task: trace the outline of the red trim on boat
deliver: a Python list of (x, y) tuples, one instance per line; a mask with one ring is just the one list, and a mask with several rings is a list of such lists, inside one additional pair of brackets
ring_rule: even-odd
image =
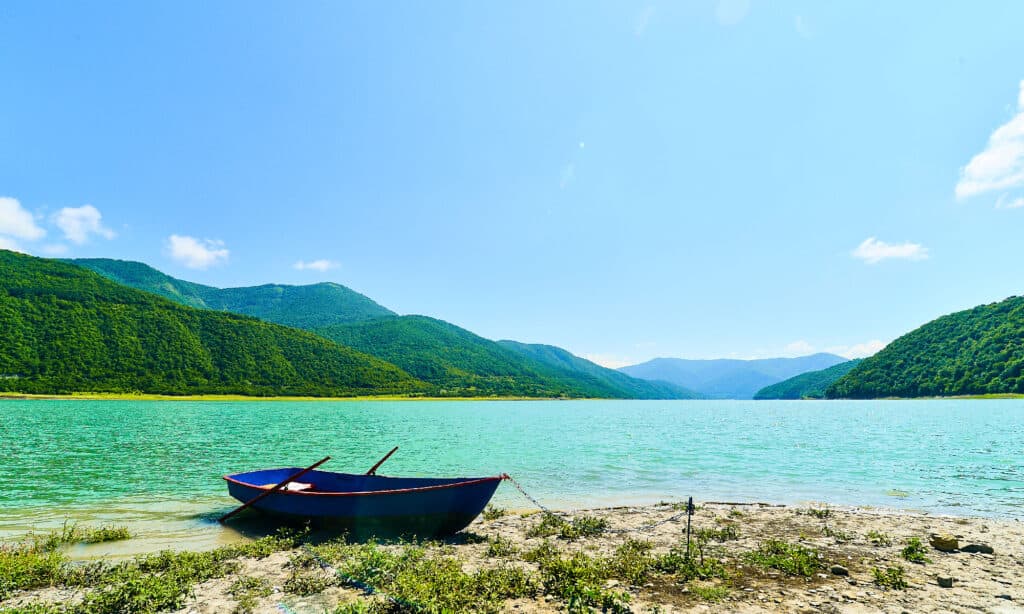
[[(473, 485), (493, 481), (497, 481), (509, 479), (508, 474), (504, 473), (498, 476), (475, 479), (460, 482), (412, 488), (368, 491), (338, 492), (296, 491), (288, 491), (282, 490), (272, 494), (276, 495), (301, 496), (365, 496), (399, 494), (422, 492)], [(243, 482), (225, 474), (222, 478), (229, 482), (259, 490), (264, 489), (259, 485)]]

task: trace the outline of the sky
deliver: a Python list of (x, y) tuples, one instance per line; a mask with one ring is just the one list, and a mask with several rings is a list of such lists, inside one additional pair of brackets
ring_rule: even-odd
[(436, 316), (490, 338), (556, 345), (606, 365), (619, 366), (662, 356), (692, 358), (794, 356), (823, 350), (860, 357), (940, 315), (1024, 293), (1024, 35), (1024, 3), (887, 3), (732, 0), (681, 2), (39, 2), (0, 4), (0, 246), (46, 257), (106, 257), (142, 261), (176, 277), (219, 287), (331, 281), (349, 286), (400, 313)]

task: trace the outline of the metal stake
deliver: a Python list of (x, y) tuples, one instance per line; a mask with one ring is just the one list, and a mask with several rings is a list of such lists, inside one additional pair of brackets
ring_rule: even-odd
[(686, 531), (687, 539), (687, 547), (686, 554), (688, 560), (690, 556), (691, 526), (691, 518), (695, 510), (692, 496), (688, 497), (687, 510), (687, 527)]

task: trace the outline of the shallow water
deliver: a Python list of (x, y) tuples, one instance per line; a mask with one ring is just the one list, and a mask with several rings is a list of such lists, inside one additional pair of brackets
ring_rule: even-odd
[[(333, 459), (324, 469), (363, 472), (394, 445), (402, 447), (379, 471), (390, 475), (484, 476), (508, 472), (546, 505), (573, 508), (680, 499), (834, 503), (915, 509), (938, 513), (1024, 518), (1024, 400), (887, 401), (692, 401), (310, 402), (0, 401), (0, 539), (60, 525), (65, 520), (124, 523), (143, 538), (128, 545), (93, 546), (84, 555), (166, 546), (202, 546), (238, 539), (237, 531), (222, 528), (212, 520), (233, 506), (220, 476), (257, 468), (307, 465), (330, 453)], [(529, 503), (508, 484), (500, 487), (494, 503), (512, 508), (530, 508)]]

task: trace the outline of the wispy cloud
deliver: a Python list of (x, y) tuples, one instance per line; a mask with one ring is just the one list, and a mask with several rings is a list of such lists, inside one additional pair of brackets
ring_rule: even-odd
[(319, 259), (307, 262), (301, 260), (294, 263), (293, 268), (297, 270), (311, 270), (323, 272), (340, 267), (340, 263), (331, 260), (323, 259)]
[(861, 358), (865, 358), (873, 355), (885, 348), (888, 344), (879, 340), (871, 340), (866, 342), (845, 346), (835, 346), (824, 349), (826, 352), (836, 354), (850, 359)]
[(12, 251), (22, 253), (26, 253), (18, 243), (18, 242), (13, 239), (4, 236), (0, 236), (0, 249)]
[(29, 211), (22, 207), (21, 203), (16, 199), (8, 197), (0, 197), (0, 235), (15, 239), (32, 240), (40, 239), (47, 234), (45, 230), (36, 224), (34, 216)]
[(568, 163), (563, 169), (561, 173), (560, 184), (560, 188), (564, 189), (573, 183), (575, 179), (575, 167), (574, 163)]
[(788, 357), (796, 357), (809, 355), (815, 353), (815, 348), (808, 342), (804, 340), (798, 340), (786, 345), (781, 356)]
[(880, 241), (873, 237), (868, 237), (857, 248), (852, 251), (852, 256), (862, 260), (869, 264), (875, 264), (890, 259), (899, 259), (917, 261), (924, 260), (929, 257), (929, 250), (920, 244), (909, 242), (898, 244), (891, 244)]
[(955, 188), (955, 197), (962, 199), (988, 192), (1006, 190), (1024, 185), (1024, 81), (1020, 82), (1017, 104), (1017, 112), (1010, 120), (998, 128), (990, 135), (986, 148), (971, 159), (966, 166), (961, 169), (960, 178)]
[(171, 257), (185, 266), (194, 269), (206, 269), (213, 265), (227, 261), (230, 251), (224, 247), (224, 241), (205, 239), (200, 240), (190, 236), (172, 235), (167, 239), (167, 244)]
[(73, 243), (81, 245), (87, 242), (89, 237), (93, 235), (112, 240), (116, 235), (113, 231), (102, 225), (102, 216), (99, 210), (93, 206), (88, 204), (80, 207), (65, 207), (59, 210), (53, 217), (53, 222), (63, 233), (66, 239)]
[(794, 21), (794, 25), (795, 29), (800, 36), (804, 38), (811, 38), (813, 35), (813, 30), (809, 21), (807, 18), (801, 15), (796, 15)]
[(582, 357), (601, 366), (608, 368), (615, 369), (636, 364), (643, 361), (630, 359), (608, 354), (583, 354)]
[(1004, 194), (996, 201), (996, 209), (1015, 209), (1024, 207), (1024, 197), (1019, 197), (1013, 198), (1006, 194)]
[(644, 36), (656, 12), (656, 6), (652, 5), (648, 5), (637, 15), (634, 21), (634, 32), (635, 36), (640, 37)]
[(750, 9), (750, 4), (749, 0), (718, 0), (716, 11), (716, 18), (719, 24), (725, 26), (732, 26), (737, 24), (743, 20), (747, 15)]

